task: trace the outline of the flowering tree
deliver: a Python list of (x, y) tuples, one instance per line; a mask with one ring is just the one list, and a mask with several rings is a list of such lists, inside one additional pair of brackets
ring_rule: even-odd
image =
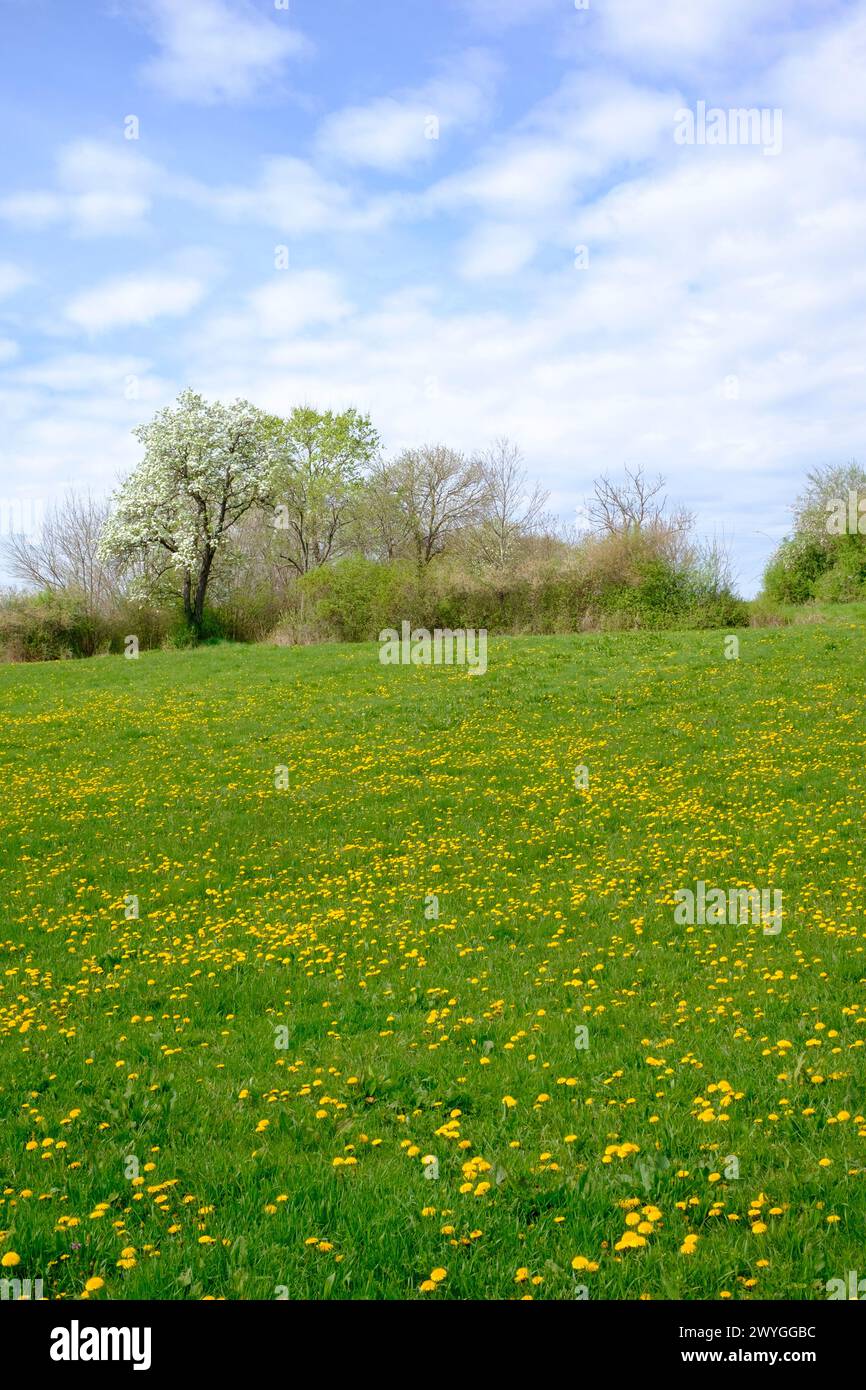
[(152, 421), (133, 431), (145, 449), (144, 457), (114, 497), (114, 509), (102, 532), (101, 549), (104, 556), (143, 561), (151, 590), (167, 573), (179, 581), (185, 618), (198, 636), (202, 632), (206, 592), (216, 556), (241, 518), (267, 494), (267, 453), (263, 435), (264, 415), (246, 400), (227, 406), (187, 390), (180, 395), (175, 406), (159, 411)]

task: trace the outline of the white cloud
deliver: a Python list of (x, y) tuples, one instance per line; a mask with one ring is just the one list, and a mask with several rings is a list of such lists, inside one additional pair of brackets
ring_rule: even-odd
[(561, 12), (564, 3), (573, 8), (573, 0), (459, 0), (462, 7), (470, 17), (487, 29), (502, 29), (531, 22), (548, 15)]
[(137, 193), (143, 188), (150, 189), (161, 174), (158, 167), (139, 152), (134, 141), (127, 141), (118, 136), (116, 144), (90, 139), (75, 140), (61, 149), (57, 159), (57, 177), (59, 185), (73, 196), (113, 188), (129, 193)]
[(0, 262), (0, 298), (13, 294), (33, 281), (32, 276), (22, 268), (10, 262)]
[(844, 138), (862, 137), (866, 120), (866, 104), (862, 98), (864, 68), (866, 64), (866, 9), (861, 3), (846, 17), (844, 22), (824, 33), (813, 33), (807, 47), (801, 47), (784, 57), (776, 70), (773, 86), (786, 121), (800, 126), (814, 134), (817, 130), (830, 131)]
[(459, 259), (459, 270), (464, 277), (471, 280), (515, 275), (527, 265), (535, 253), (537, 242), (535, 235), (527, 228), (498, 223), (478, 226), (466, 240), (461, 248)]
[(121, 473), (132, 467), (140, 454), (140, 446), (130, 433), (143, 414), (140, 400), (126, 400), (122, 392), (97, 391), (65, 400), (31, 387), (0, 390), (0, 404), (5, 424), (3, 467), (8, 479), (25, 478), (29, 495), (41, 495), (46, 501), (59, 500), (69, 486), (99, 495), (111, 490)]
[(72, 353), (51, 358), (19, 368), (15, 374), (15, 380), (27, 386), (44, 388), (52, 392), (67, 394), (95, 392), (105, 395), (135, 399), (135, 393), (129, 388), (133, 382), (139, 394), (143, 382), (151, 382), (149, 360), (129, 355), (102, 355), (87, 353)]
[(144, 326), (161, 317), (180, 317), (186, 315), (203, 297), (205, 290), (204, 283), (192, 276), (153, 273), (132, 275), (109, 280), (96, 287), (74, 296), (65, 307), (66, 318), (75, 326), (91, 333), (100, 332), (126, 326)]
[(60, 220), (64, 211), (64, 201), (56, 194), (46, 191), (37, 190), (8, 195), (0, 200), (0, 218), (22, 229), (40, 229)]
[(0, 200), (0, 217), (22, 229), (40, 229), (58, 222), (66, 222), (74, 235), (93, 236), (126, 234), (141, 230), (152, 205), (154, 190), (166, 182), (159, 166), (140, 154), (133, 142), (126, 142), (119, 136), (116, 146), (104, 141), (84, 140), (74, 142), (62, 148), (57, 157), (55, 189), (18, 192)]
[(619, 174), (657, 151), (663, 138), (669, 145), (675, 99), (665, 94), (618, 80), (569, 77), (552, 97), (539, 104), (510, 136), (496, 143), (478, 165), (446, 180), (430, 193), (434, 202), (474, 202), (495, 208), (553, 208), (581, 192), (582, 186), (615, 168)]
[(320, 271), (290, 272), (275, 272), (274, 278), (251, 293), (248, 302), (256, 317), (258, 330), (267, 337), (296, 334), (303, 329), (324, 324), (333, 324), (344, 318), (350, 311), (350, 306), (343, 296), (335, 275)]
[(417, 200), (390, 193), (376, 196), (367, 196), (342, 182), (322, 174), (309, 161), (293, 156), (266, 159), (256, 180), (249, 184), (211, 188), (201, 184), (188, 184), (177, 193), (226, 221), (268, 226), (278, 233), (275, 246), (316, 233), (373, 232), (383, 227), (402, 211), (418, 211)]
[(572, 193), (587, 156), (585, 152), (563, 141), (534, 138), (518, 138), (509, 141), (498, 151), (491, 154), (474, 167), (444, 180), (430, 191), (428, 200), (432, 206), (456, 208), (474, 204), (495, 215), (518, 213), (534, 208), (561, 205)]
[(267, 161), (257, 182), (251, 185), (201, 191), (201, 199), (228, 220), (262, 222), (290, 235), (298, 236), (328, 228), (335, 229), (346, 224), (353, 210), (349, 193), (343, 186), (322, 176), (307, 162), (297, 157), (279, 157)]
[(448, 73), (415, 90), (332, 112), (322, 123), (317, 134), (317, 149), (325, 156), (347, 164), (364, 166), (383, 171), (401, 171), (432, 158), (438, 147), (438, 142), (460, 128), (470, 129), (489, 112), (493, 87), (498, 69), (489, 56), (481, 52), (470, 51), (448, 65)]
[(248, 100), (278, 77), (288, 59), (310, 53), (310, 43), (290, 24), (286, 10), (275, 11), (272, 19), (245, 0), (145, 0), (150, 29), (160, 48), (159, 54), (144, 65), (144, 77), (174, 100), (207, 103)]
[(323, 122), (319, 132), (318, 145), (321, 152), (344, 163), (366, 166), (381, 170), (401, 170), (420, 160), (432, 157), (439, 134), (431, 123), (437, 120), (432, 103), (417, 99), (398, 99), (385, 97), (363, 106), (350, 107), (334, 113)]
[[(455, 268), (468, 279), (495, 279), (497, 310), (458, 312), (447, 295), (449, 284), (410, 287), (381, 304), (320, 317), (312, 336), (282, 317), (277, 299), (262, 332), (270, 290), (262, 290), (222, 338), (195, 328), (187, 343), (196, 378), (220, 394), (244, 394), (275, 409), (303, 398), (335, 405), (354, 403), (373, 412), (390, 448), (443, 435), (468, 450), (503, 432), (515, 437), (563, 513), (579, 503), (599, 471), (636, 463), (668, 475), (670, 495), (696, 509), (702, 529), (733, 534), (744, 585), (754, 590), (769, 535), (783, 534), (796, 477), (819, 459), (861, 454), (866, 421), (861, 325), (866, 303), (862, 242), (866, 218), (866, 161), (861, 145), (816, 127), (800, 131), (795, 154), (767, 160), (758, 149), (682, 149), (672, 140), (672, 116), (679, 98), (610, 84), (584, 105), (561, 92), (461, 178), (438, 183), (429, 197), (433, 210), (479, 210), (479, 223), (462, 233)], [(559, 269), (526, 269), (538, 242), (560, 251)], [(590, 245), (589, 270), (571, 269), (573, 245)]]
[(680, 0), (655, 0), (649, 5), (643, 0), (606, 0), (598, 9), (598, 21), (601, 28), (602, 44), (608, 51), (645, 63), (663, 60), (666, 65), (673, 66), (719, 51), (722, 46), (745, 37), (755, 22), (760, 22), (763, 12), (781, 8), (771, 0), (725, 0), (725, 4), (703, 3), (684, 3)]
[(73, 235), (90, 237), (143, 233), (158, 200), (179, 202), (230, 222), (269, 226), (286, 236), (301, 237), (321, 230), (342, 231), (374, 230), (392, 218), (400, 202), (394, 195), (363, 197), (342, 182), (319, 172), (311, 162), (295, 156), (266, 158), (256, 179), (248, 184), (209, 185), (197, 179), (175, 175), (119, 138), (116, 145), (106, 141), (82, 140), (63, 147), (58, 154), (55, 188), (17, 193), (0, 200), (0, 218), (23, 230), (36, 230), (64, 222)]
[(492, 143), (476, 164), (433, 185), (422, 200), (428, 211), (479, 209), (486, 219), (506, 222), (541, 241), (563, 245), (568, 222), (576, 204), (605, 177), (623, 179), (650, 160), (672, 150), (673, 115), (679, 98), (616, 79), (568, 77), (551, 97), (538, 104), (511, 134)]
[(646, 76), (649, 72), (677, 73), (681, 79), (688, 75), (710, 87), (709, 96), (721, 86), (730, 89), (732, 75), (745, 85), (788, 50), (801, 50), (808, 60), (812, 41), (811, 26), (830, 24), (844, 18), (846, 0), (726, 0), (722, 3), (684, 3), (680, 0), (604, 0), (603, 5), (593, 0), (584, 18), (588, 23), (563, 28), (564, 50), (585, 60), (588, 54), (604, 60), (621, 62)]

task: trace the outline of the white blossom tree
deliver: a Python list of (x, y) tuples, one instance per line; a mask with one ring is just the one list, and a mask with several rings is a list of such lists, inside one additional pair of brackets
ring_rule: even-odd
[(144, 457), (114, 496), (112, 513), (103, 530), (100, 550), (105, 557), (143, 561), (144, 585), (152, 590), (169, 576), (179, 584), (185, 618), (198, 636), (202, 632), (207, 589), (216, 557), (240, 519), (266, 496), (268, 472), (263, 413), (244, 400), (226, 406), (188, 390), (179, 395), (176, 405), (159, 411), (153, 420), (133, 431), (144, 447)]

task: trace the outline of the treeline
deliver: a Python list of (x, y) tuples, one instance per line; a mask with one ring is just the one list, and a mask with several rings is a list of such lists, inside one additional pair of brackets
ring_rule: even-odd
[(408, 449), (387, 460), (370, 418), (353, 409), (338, 413), (301, 406), (282, 419), (241, 401), (225, 406), (189, 391), (134, 432), (143, 448), (143, 458), (108, 503), (72, 493), (48, 511), (39, 536), (6, 541), (6, 566), (26, 588), (6, 594), (0, 607), (0, 650), (7, 659), (44, 659), (119, 651), (132, 633), (143, 647), (221, 639), (296, 643), (369, 640), (406, 619), (422, 627), (481, 628), (500, 633), (569, 632), (594, 628), (735, 626), (747, 621), (747, 607), (735, 596), (724, 551), (696, 541), (692, 516), (668, 508), (661, 481), (627, 469), (623, 481), (596, 481), (582, 528), (564, 528), (547, 511), (548, 495), (528, 479), (518, 447), (503, 438), (473, 457), (440, 444)]

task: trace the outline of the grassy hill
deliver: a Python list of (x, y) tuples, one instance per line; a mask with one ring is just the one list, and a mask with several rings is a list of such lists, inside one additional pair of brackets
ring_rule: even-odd
[[(491, 640), (486, 676), (445, 668), (381, 667), (374, 645), (286, 649), (235, 646), (0, 669), (0, 954), (0, 1247), (5, 1275), (43, 1279), (46, 1297), (79, 1295), (91, 1276), (106, 1281), (95, 1297), (570, 1298), (826, 1298), (825, 1282), (862, 1268), (866, 1237), (864, 1080), (866, 941), (862, 863), (866, 730), (866, 605), (833, 610), (822, 624), (739, 632), (739, 659), (725, 659), (723, 632)], [(768, 936), (759, 924), (677, 925), (674, 892), (706, 885), (782, 890), (783, 930)]]

